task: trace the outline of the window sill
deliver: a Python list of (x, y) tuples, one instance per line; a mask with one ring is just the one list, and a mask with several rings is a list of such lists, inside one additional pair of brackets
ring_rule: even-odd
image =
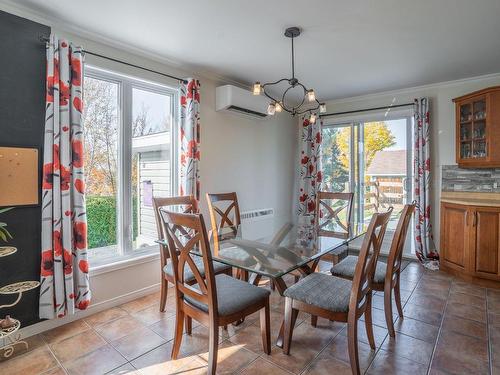
[(89, 272), (90, 276), (94, 276), (111, 272), (141, 264), (150, 262), (155, 261), (160, 259), (160, 255), (157, 248), (155, 252), (151, 251), (143, 254), (130, 257), (128, 256), (119, 258), (109, 263), (99, 265), (92, 267), (91, 265)]

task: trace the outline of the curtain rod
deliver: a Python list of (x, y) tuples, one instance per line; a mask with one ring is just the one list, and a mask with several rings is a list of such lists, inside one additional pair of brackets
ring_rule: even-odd
[(375, 110), (379, 110), (395, 108), (411, 106), (415, 103), (405, 103), (403, 104), (392, 105), (380, 107), (368, 108), (356, 110), (340, 112), (323, 114), (320, 114), (320, 117), (327, 117), (337, 115), (342, 115), (355, 113), (371, 111)]
[[(154, 70), (127, 62), (100, 54), (90, 51), (81, 49), (83, 53), (106, 59), (115, 62), (125, 65), (143, 70), (157, 74), (163, 76), (173, 79), (177, 80), (182, 83), (187, 84), (188, 82), (187, 80), (171, 75)], [(51, 39), (44, 36), (40, 36), (39, 39), (42, 42), (47, 43)]]

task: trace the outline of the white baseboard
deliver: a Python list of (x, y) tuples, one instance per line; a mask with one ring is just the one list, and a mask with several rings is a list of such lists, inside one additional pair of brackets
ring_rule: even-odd
[(103, 301), (90, 305), (88, 309), (82, 311), (78, 310), (74, 315), (70, 315), (59, 319), (45, 320), (40, 322), (20, 329), (19, 332), (22, 338), (26, 338), (52, 329), (99, 312), (125, 303), (138, 298), (155, 292), (160, 290), (160, 283), (158, 283), (150, 286)]

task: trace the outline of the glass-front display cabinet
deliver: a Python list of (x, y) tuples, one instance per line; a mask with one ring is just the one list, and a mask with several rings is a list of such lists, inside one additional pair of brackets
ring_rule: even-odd
[(500, 167), (500, 87), (492, 87), (478, 91), (453, 99), (456, 106), (456, 158), (457, 164), (461, 167)]

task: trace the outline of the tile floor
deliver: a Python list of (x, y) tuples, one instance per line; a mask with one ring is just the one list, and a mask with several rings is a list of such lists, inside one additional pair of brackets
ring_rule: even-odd
[[(397, 335), (395, 341), (388, 336), (383, 311), (383, 295), (377, 292), (374, 297), (374, 329), (377, 347), (375, 351), (371, 351), (361, 324), (359, 350), (362, 369), (368, 374), (477, 374), (500, 373), (500, 291), (487, 289), (460, 281), (444, 273), (426, 271), (417, 264), (411, 263), (403, 270), (401, 279), (405, 319), (394, 316)], [(194, 323), (193, 335), (183, 337), (180, 360), (170, 360), (175, 312), (171, 295), (166, 313), (158, 312), (159, 294), (155, 293), (30, 338), (30, 350), (0, 363), (0, 374), (52, 374), (202, 374), (206, 372), (207, 354), (207, 329)], [(317, 329), (311, 327), (307, 316), (301, 314), (296, 327), (290, 356), (283, 355), (280, 348), (274, 347), (270, 356), (262, 353), (258, 317), (256, 313), (238, 327), (229, 326), (228, 331), (220, 331), (220, 342), (218, 372), (222, 374), (238, 373), (243, 374), (350, 374), (345, 325), (320, 319)], [(277, 336), (283, 309), (283, 298), (273, 293), (271, 322), (273, 339)]]

